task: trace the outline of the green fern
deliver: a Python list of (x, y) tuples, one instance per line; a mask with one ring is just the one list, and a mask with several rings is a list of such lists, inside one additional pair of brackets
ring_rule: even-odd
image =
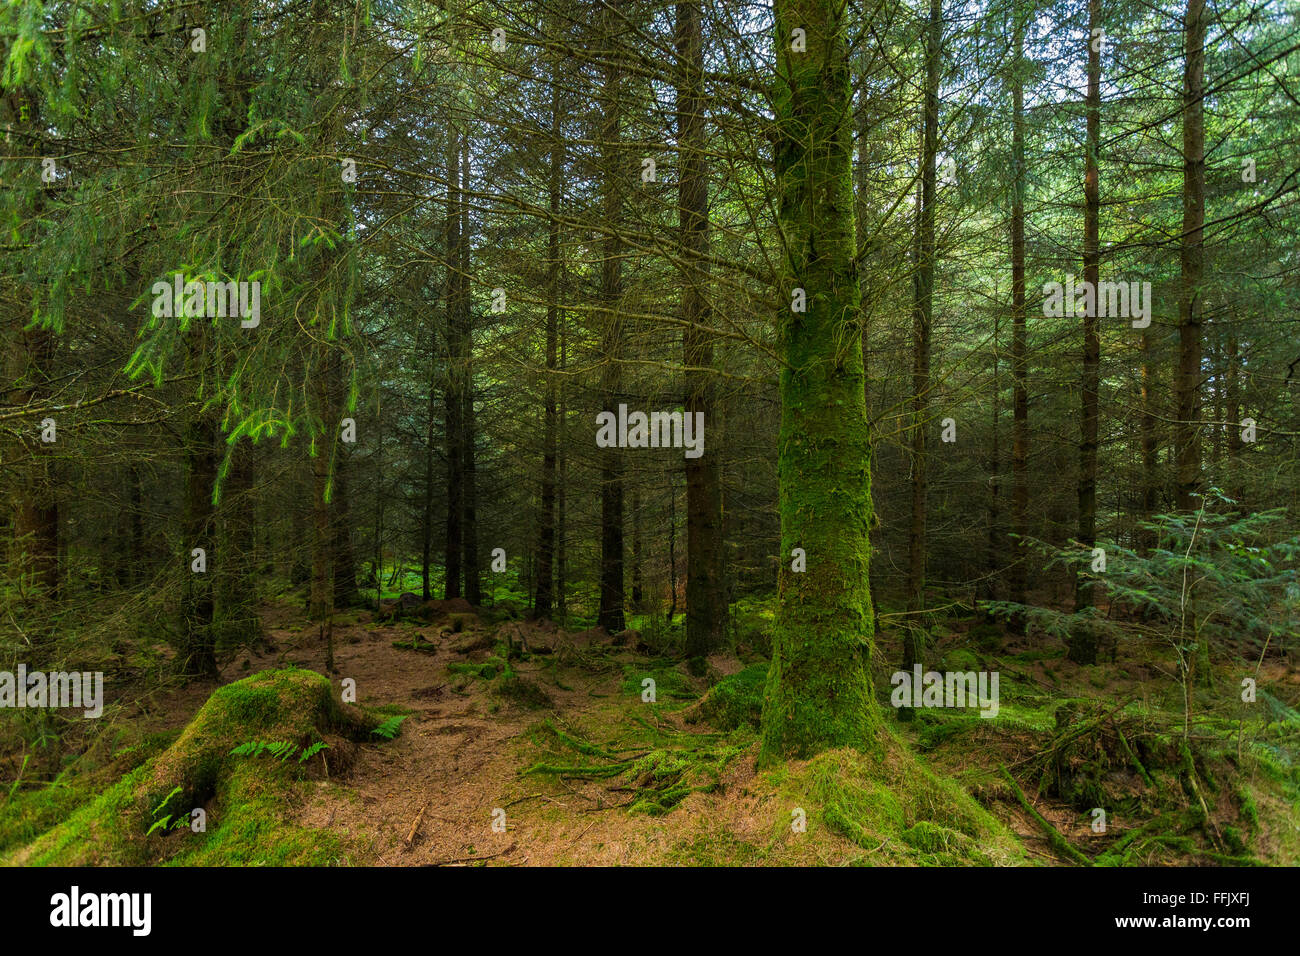
[[(164, 810), (174, 797), (182, 792), (182, 787), (177, 786), (161, 800), (157, 807), (153, 808), (152, 816), (156, 817)], [(154, 821), (146, 833), (146, 837), (150, 835), (156, 830), (161, 829), (169, 829), (169, 825), (173, 815), (169, 813)]]
[(174, 796), (182, 792), (182, 788), (178, 785), (167, 795), (153, 811), (152, 815), (156, 817), (164, 809)]
[(331, 745), (323, 741), (317, 741), (299, 752), (300, 748), (298, 744), (288, 741), (280, 741), (272, 742), (257, 740), (240, 744), (229, 752), (234, 756), (255, 757), (267, 754), (284, 762), (296, 754), (300, 765)]
[(298, 745), (288, 741), (269, 742), (257, 740), (244, 743), (237, 746), (230, 752), (234, 756), (255, 757), (266, 753), (283, 760), (294, 754), (298, 749)]
[(402, 722), (407, 719), (406, 714), (389, 718), (373, 729), (372, 733), (388, 740), (393, 739), (397, 734)]
[(283, 762), (299, 750), (299, 745), (288, 741), (282, 741), (270, 744), (268, 749), (271, 754)]
[(299, 764), (304, 763), (323, 749), (327, 749), (330, 745), (323, 741), (318, 741), (302, 751), (299, 757)]

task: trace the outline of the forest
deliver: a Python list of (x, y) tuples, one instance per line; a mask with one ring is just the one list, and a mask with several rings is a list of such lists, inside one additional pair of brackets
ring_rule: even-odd
[(1300, 858), (1300, 0), (6, 0), (0, 6), (0, 858), (4, 866), (360, 867), (501, 866), (1282, 867)]

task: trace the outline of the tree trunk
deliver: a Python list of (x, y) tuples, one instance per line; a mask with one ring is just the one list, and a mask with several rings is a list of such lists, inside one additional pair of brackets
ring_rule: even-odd
[(536, 550), (536, 581), (532, 614), (537, 618), (549, 618), (552, 613), (554, 598), (554, 559), (556, 532), (557, 412), (557, 361), (560, 288), (560, 230), (559, 221), (565, 153), (557, 83), (551, 89), (551, 127), (552, 143), (550, 161), (548, 238), (547, 243), (547, 306), (545, 356), (547, 374), (543, 424), (543, 448), (538, 542)]
[[(557, 514), (556, 541), (556, 614), (562, 627), (567, 619), (567, 501), (566, 496), (568, 469), (565, 437), (567, 420), (567, 392), (563, 378), (559, 386), (559, 402), (558, 419), (560, 436), (557, 445), (557, 470), (558, 478), (556, 510)], [(559, 317), (559, 339), (560, 343), (559, 368), (562, 373), (567, 369), (567, 331), (562, 312)]]
[(463, 415), (460, 383), (461, 369), (460, 339), (458, 334), (461, 288), (459, 272), (461, 265), (461, 218), (459, 210), (460, 150), (458, 133), (449, 129), (446, 155), (447, 177), (447, 195), (445, 219), (446, 287), (445, 291), (447, 362), (444, 408), (447, 471), (446, 480), (447, 502), (444, 553), (444, 599), (460, 597), (462, 593), (464, 454)]
[(631, 509), (632, 513), (633, 537), (631, 580), (632, 580), (631, 603), (632, 608), (639, 614), (643, 609), (642, 562), (643, 555), (641, 525), (641, 499), (638, 486), (633, 485)]
[[(911, 510), (907, 591), (909, 612), (917, 613), (925, 608), (927, 464), (927, 448), (934, 279), (936, 169), (938, 122), (938, 90), (940, 71), (942, 16), (940, 0), (931, 0), (927, 36), (922, 147), (920, 157), (920, 199), (914, 282), (913, 328)], [(921, 628), (915, 626), (905, 629), (903, 669), (909, 669), (921, 659)], [(906, 709), (900, 716), (908, 717)]]
[[(842, 745), (865, 745), (880, 723), (870, 675), (873, 648), (872, 613), (868, 582), (871, 512), (869, 430), (865, 413), (859, 305), (851, 161), (851, 92), (846, 35), (847, 7), (826, 0), (776, 0), (777, 69), (774, 102), (778, 223), (786, 242), (785, 302), (795, 287), (806, 290), (806, 313), (782, 307), (780, 321), (783, 362), (780, 382), (782, 414), (778, 453), (782, 545), (778, 611), (762, 716), (762, 755), (765, 762)], [(807, 571), (791, 572), (789, 555), (798, 546), (807, 552)], [(791, 50), (791, 30), (806, 29), (806, 53)]]
[(253, 447), (250, 442), (239, 441), (232, 451), (232, 459), (222, 491), (222, 537), (218, 550), (221, 560), (212, 571), (217, 590), (215, 615), (220, 646), (225, 647), (243, 646), (255, 638), (260, 630), (256, 611), (254, 553), (255, 528), (253, 519), (255, 512)]
[[(217, 548), (212, 497), (217, 471), (217, 426), (211, 410), (196, 408), (186, 429), (184, 441), (187, 464), (182, 516), (185, 556), (185, 581), (182, 606), (183, 644), (178, 660), (180, 673), (188, 677), (215, 677), (217, 673), (214, 642), (214, 590), (211, 577), (224, 558)], [(207, 328), (200, 320), (188, 330), (188, 370), (202, 378), (206, 375), (209, 354)], [(193, 572), (194, 548), (204, 549), (206, 572)]]
[(1000, 419), (1001, 415), (999, 318), (995, 314), (993, 332), (992, 370), (993, 392), (990, 451), (988, 463), (989, 483), (988, 523), (984, 580), (979, 592), (985, 600), (995, 599), (994, 583), (1002, 561), (1000, 478)]
[(312, 620), (324, 622), (331, 617), (334, 606), (334, 580), (333, 571), (334, 551), (330, 507), (330, 481), (331, 461), (338, 438), (337, 423), (331, 394), (335, 360), (333, 349), (322, 342), (317, 348), (317, 360), (312, 378), (316, 410), (321, 419), (322, 429), (311, 463), (312, 481), (312, 570), (309, 615)]
[[(422, 508), (421, 515), (421, 583), (423, 600), (428, 601), (432, 598), (431, 577), (435, 516), (435, 498), (434, 489), (436, 457), (434, 439), (435, 441), (437, 357), (436, 353), (437, 331), (430, 328), (429, 375), (426, 418)], [(383, 574), (377, 562), (376, 575)], [(382, 495), (378, 500), (382, 509)]]
[[(1024, 19), (1017, 15), (1014, 31), (1015, 60), (1012, 84), (1013, 103), (1012, 154), (1012, 209), (1010, 226), (1013, 336), (1012, 347), (1013, 402), (1012, 493), (1012, 527), (1016, 537), (1009, 577), (1009, 600), (1022, 605), (1027, 604), (1027, 551), (1029, 490), (1028, 479), (1029, 433), (1027, 376), (1028, 372), (1026, 302), (1025, 191), (1025, 143), (1023, 55)], [(1013, 633), (1025, 633), (1025, 618), (1023, 613), (1012, 615), (1009, 624)]]
[[(1091, 553), (1096, 541), (1096, 489), (1099, 425), (1099, 364), (1100, 354), (1097, 299), (1100, 255), (1099, 234), (1100, 200), (1099, 181), (1100, 113), (1100, 41), (1093, 39), (1093, 31), (1100, 28), (1100, 0), (1089, 0), (1089, 23), (1086, 110), (1086, 152), (1084, 197), (1083, 279), (1094, 292), (1092, 309), (1086, 310), (1083, 320), (1082, 430), (1080, 444), (1080, 467), (1078, 487), (1078, 540), (1085, 550)], [(1095, 663), (1095, 642), (1081, 635), (1071, 642), (1070, 658), (1079, 663)], [(1075, 610), (1090, 607), (1093, 602), (1093, 585), (1080, 573), (1076, 578)]]
[(133, 464), (128, 467), (129, 497), (130, 583), (134, 586), (142, 586), (148, 578), (147, 558), (144, 541), (143, 506), (142, 477), (138, 465)]
[[(622, 452), (616, 447), (601, 450), (601, 563), (598, 623), (612, 634), (624, 630), (624, 486)], [(616, 236), (606, 233), (601, 240), (600, 300), (602, 307), (602, 356), (601, 390), (605, 409), (616, 413), (621, 395), (621, 370), (619, 364), (623, 338), (620, 298), (622, 289), (621, 262), (621, 244)], [(616, 227), (621, 220), (623, 171), (620, 166), (625, 158), (619, 146), (621, 73), (615, 51), (607, 50), (608, 57), (603, 67), (602, 101), (603, 113), (600, 141), (603, 219), (609, 227)], [(613, 37), (617, 21), (613, 13), (618, 4), (611, 0), (603, 27), (607, 38)]]
[[(1151, 356), (1152, 345), (1150, 329), (1143, 331), (1141, 345), (1142, 364), (1141, 369), (1141, 399), (1142, 405), (1140, 441), (1142, 458), (1142, 517), (1149, 521), (1157, 510), (1159, 499), (1159, 461), (1158, 442), (1156, 433), (1155, 392), (1156, 371)], [(1139, 551), (1144, 554), (1149, 554), (1156, 544), (1155, 533), (1146, 529), (1139, 536)]]
[(698, 0), (690, 0), (676, 5), (676, 49), (681, 65), (678, 75), (678, 141), (680, 152), (679, 219), (685, 268), (682, 313), (686, 328), (684, 334), (684, 356), (686, 371), (686, 415), (702, 414), (711, 442), (700, 457), (686, 460), (687, 534), (686, 624), (685, 654), (689, 657), (704, 656), (721, 647), (725, 639), (727, 615), (725, 587), (723, 527), (718, 425), (713, 347), (709, 332), (708, 267), (703, 258), (709, 252), (708, 173), (705, 157), (705, 103), (701, 88), (703, 61), (701, 10)]
[(1188, 0), (1185, 21), (1185, 64), (1183, 94), (1183, 218), (1180, 262), (1181, 272), (1178, 375), (1176, 386), (1178, 408), (1175, 436), (1177, 486), (1177, 508), (1187, 511), (1196, 509), (1195, 495), (1201, 487), (1200, 438), (1201, 337), (1202, 313), (1199, 296), (1203, 270), (1204, 180), (1205, 175), (1203, 98), (1204, 94), (1205, 34), (1204, 0)]
[(460, 353), (462, 357), (460, 378), (462, 423), (461, 446), (463, 455), (462, 472), (464, 482), (462, 535), (463, 567), (466, 600), (475, 606), (482, 605), (481, 570), (478, 555), (476, 465), (477, 436), (473, 368), (473, 335), (469, 278), (471, 271), (471, 224), (465, 190), (469, 188), (470, 162), (469, 138), (466, 134), (462, 140), (461, 180), (459, 209), (461, 220), (459, 243), (460, 258), (459, 277), (459, 325)]
[[(337, 454), (331, 502), (333, 535), (333, 583), (335, 607), (349, 607), (357, 602), (356, 565), (351, 534), (351, 513), (348, 446), (340, 441), (336, 444)], [(341, 415), (343, 405), (340, 395), (335, 407)], [(336, 383), (337, 387), (343, 389), (342, 381)]]

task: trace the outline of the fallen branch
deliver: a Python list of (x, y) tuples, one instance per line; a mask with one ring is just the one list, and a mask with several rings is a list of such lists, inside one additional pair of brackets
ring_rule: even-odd
[(1050, 845), (1080, 865), (1091, 866), (1093, 861), (1076, 848), (1049, 822), (1031, 805), (1024, 793), (1004, 765), (1000, 765), (1001, 773), (1012, 789), (1020, 804), (1042, 828), (1046, 834)]
[(483, 856), (475, 856), (442, 860), (424, 864), (421, 866), (440, 866), (468, 862), (478, 862), (493, 859), (507, 854), (516, 848), (516, 843), (512, 843), (506, 849), (494, 854)]
[(428, 800), (420, 809), (418, 814), (409, 832), (404, 841), (408, 847), (411, 845), (417, 833), (425, 815), (428, 805)]

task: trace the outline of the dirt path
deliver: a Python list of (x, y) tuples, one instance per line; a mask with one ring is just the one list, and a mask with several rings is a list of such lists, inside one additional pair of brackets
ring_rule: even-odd
[[(418, 627), (365, 623), (335, 627), (336, 687), (343, 678), (356, 680), (358, 702), (367, 706), (397, 705), (411, 712), (394, 741), (364, 745), (344, 778), (319, 782), (299, 821), (305, 826), (327, 828), (354, 841), (353, 863), (368, 865), (469, 865), (488, 858), (496, 865), (657, 863), (697, 821), (687, 812), (668, 825), (664, 818), (637, 818), (617, 810), (630, 800), (610, 791), (612, 782), (567, 781), (521, 775), (521, 769), (537, 757), (524, 735), (547, 718), (569, 725), (615, 720), (637, 701), (620, 692), (621, 673), (594, 675), (573, 667), (554, 668), (557, 679), (536, 659), (512, 664), (518, 676), (538, 683), (554, 701), (554, 708), (532, 709), (495, 699), (488, 682), (449, 675), (447, 665), (469, 659), (453, 650), (465, 635), (439, 641), (439, 626)], [(286, 663), (324, 670), (319, 638), (293, 621), (271, 621), (268, 632), (278, 652), (242, 655), (222, 675), (234, 680), (254, 670)], [(582, 649), (589, 636), (547, 634), (561, 654)], [(409, 641), (415, 633), (438, 646), (435, 653), (394, 648), (393, 641)], [(494, 634), (495, 628), (486, 627), (474, 633)]]

